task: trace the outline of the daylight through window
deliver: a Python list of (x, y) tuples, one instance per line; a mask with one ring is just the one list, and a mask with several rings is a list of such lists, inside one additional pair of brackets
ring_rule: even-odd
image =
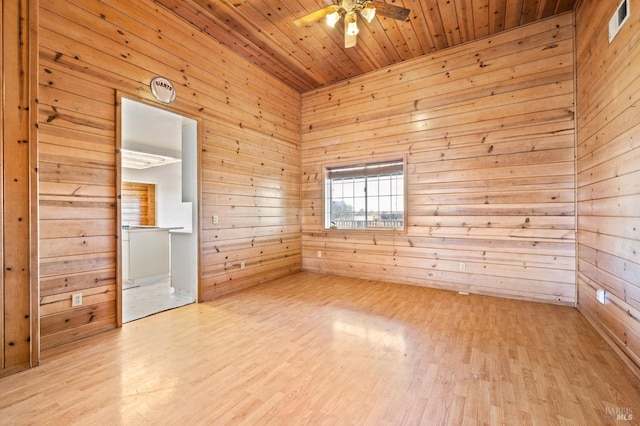
[(325, 228), (356, 229), (383, 228), (400, 229), (404, 228), (404, 163), (402, 159), (393, 161), (327, 168), (325, 184)]

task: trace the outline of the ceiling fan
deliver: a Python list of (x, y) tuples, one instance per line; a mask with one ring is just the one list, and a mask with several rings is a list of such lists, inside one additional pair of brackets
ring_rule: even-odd
[(340, 18), (344, 15), (344, 36), (345, 48), (355, 47), (357, 41), (356, 37), (359, 31), (357, 24), (357, 16), (358, 14), (370, 23), (376, 14), (397, 20), (404, 21), (410, 12), (409, 9), (385, 3), (380, 0), (338, 0), (338, 4), (331, 5), (313, 12), (294, 21), (295, 26), (300, 26), (317, 21), (325, 17), (328, 25), (333, 28)]

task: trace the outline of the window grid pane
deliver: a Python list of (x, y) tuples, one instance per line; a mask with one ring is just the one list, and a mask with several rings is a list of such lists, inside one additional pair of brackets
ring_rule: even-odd
[[(404, 177), (402, 171), (392, 170), (388, 167), (379, 169), (380, 174), (376, 175), (366, 171), (367, 165), (352, 168), (356, 170), (365, 170), (360, 177), (350, 169), (349, 174), (329, 171), (328, 176), (335, 176), (327, 178), (325, 189), (326, 198), (325, 203), (325, 227), (331, 227), (348, 229), (371, 228), (404, 228)], [(345, 170), (349, 168), (342, 168), (339, 170)]]

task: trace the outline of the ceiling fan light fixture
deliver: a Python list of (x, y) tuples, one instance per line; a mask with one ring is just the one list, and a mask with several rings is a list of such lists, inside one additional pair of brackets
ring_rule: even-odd
[(347, 25), (346, 34), (349, 36), (354, 36), (358, 34), (359, 30), (357, 26), (355, 13), (353, 11), (349, 11), (351, 12), (348, 12), (345, 18)]
[(376, 11), (375, 7), (371, 6), (368, 6), (360, 10), (360, 14), (366, 19), (368, 23), (371, 23), (375, 16)]
[(301, 27), (313, 22), (326, 18), (326, 24), (333, 29), (342, 16), (344, 16), (344, 48), (351, 48), (356, 46), (359, 29), (357, 25), (357, 15), (359, 14), (365, 20), (371, 23), (376, 16), (381, 16), (400, 21), (406, 21), (410, 11), (410, 9), (386, 3), (382, 0), (330, 0), (338, 3), (327, 6), (294, 20), (294, 25)]
[(326, 22), (329, 27), (334, 28), (336, 24), (340, 18), (340, 14), (336, 11), (332, 13), (331, 13), (326, 16)]

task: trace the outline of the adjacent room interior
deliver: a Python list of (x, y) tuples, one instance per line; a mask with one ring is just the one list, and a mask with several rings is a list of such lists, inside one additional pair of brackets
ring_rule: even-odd
[[(635, 107), (640, 97), (640, 0), (450, 0), (229, 1), (193, 0), (2, 0), (2, 279), (0, 283), (0, 416), (16, 424), (78, 421), (83, 423), (336, 424), (595, 424), (634, 420), (640, 413), (640, 119)], [(164, 301), (143, 303), (158, 293)]]
[(120, 118), (121, 122), (120, 191), (122, 195), (119, 214), (122, 231), (122, 247), (120, 261), (122, 265), (122, 296), (117, 298), (122, 305), (122, 323), (128, 322), (170, 309), (193, 303), (197, 300), (197, 244), (198, 238), (197, 203), (197, 122), (192, 119), (149, 105), (121, 97)]

